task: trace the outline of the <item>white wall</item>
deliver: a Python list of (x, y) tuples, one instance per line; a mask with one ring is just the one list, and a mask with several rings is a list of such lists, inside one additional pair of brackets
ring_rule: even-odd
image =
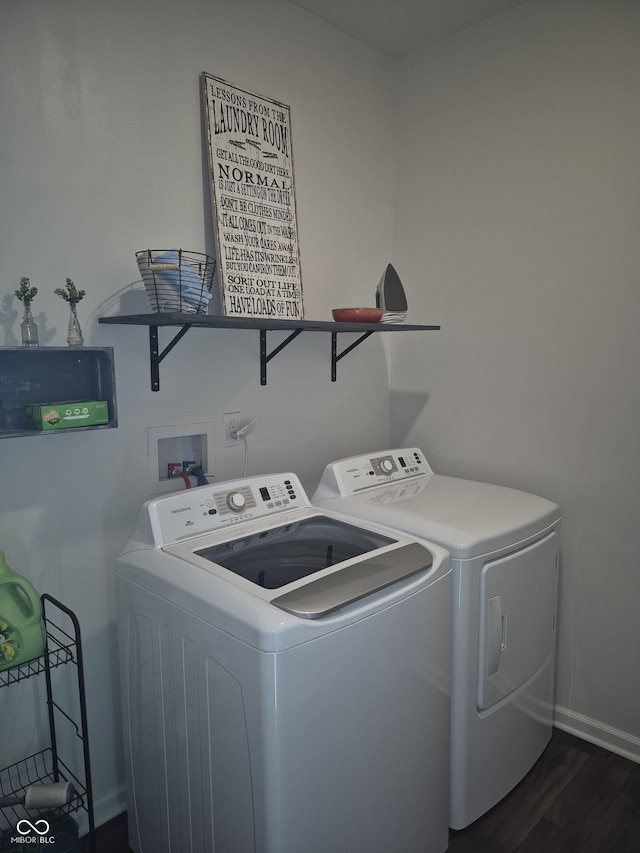
[[(135, 250), (162, 244), (212, 250), (200, 125), (199, 74), (204, 70), (291, 105), (306, 316), (327, 320), (334, 305), (370, 303), (373, 288), (391, 253), (407, 290), (413, 322), (442, 322), (442, 332), (392, 336), (392, 442), (422, 444), (436, 470), (525, 488), (561, 502), (564, 520), (558, 691), (561, 723), (640, 755), (637, 601), (636, 510), (639, 504), (638, 291), (640, 7), (624, 0), (534, 0), (396, 63), (395, 118), (392, 114), (393, 63), (280, 0), (91, 1), (34, 2), (2, 5), (0, 13), (0, 298), (1, 345), (15, 344), (20, 332), (13, 291), (24, 274), (41, 289), (34, 306), (43, 344), (65, 346), (66, 313), (53, 291), (69, 275), (88, 293), (79, 310), (87, 344), (115, 346), (120, 427), (114, 430), (0, 441), (0, 544), (11, 566), (78, 610), (86, 643), (90, 729), (99, 820), (120, 808), (121, 768), (112, 566), (147, 492), (147, 426), (214, 420), (217, 438), (214, 469), (219, 479), (241, 473), (241, 451), (221, 449), (221, 413), (238, 409), (261, 422), (251, 439), (250, 473), (293, 468), (311, 490), (326, 460), (389, 443), (389, 394), (382, 341), (372, 338), (338, 365), (338, 383), (329, 382), (329, 339), (318, 333), (301, 337), (269, 364), (267, 388), (258, 385), (258, 334), (192, 330), (162, 364), (160, 393), (149, 391), (147, 329), (97, 324), (98, 315), (147, 311), (133, 259)], [(2, 765), (39, 744), (44, 716), (40, 703), (31, 708), (33, 684), (3, 692)], [(394, 207), (392, 135), (396, 131)]]
[[(133, 253), (147, 247), (178, 246), (196, 251), (213, 250), (205, 161), (202, 152), (199, 76), (203, 70), (291, 106), (305, 308), (307, 319), (331, 319), (330, 308), (347, 304), (371, 304), (376, 283), (392, 252), (392, 182), (391, 61), (281, 0), (110, 0), (36, 0), (21, 4), (3, 3), (0, 13), (0, 303), (0, 345), (16, 345), (20, 335), (17, 301), (11, 295), (24, 275), (40, 290), (33, 307), (43, 344), (65, 346), (67, 311), (53, 292), (68, 276), (88, 292), (78, 309), (87, 345), (114, 346), (120, 427), (112, 430), (0, 440), (0, 545), (12, 567), (77, 610), (84, 631), (95, 793), (99, 821), (121, 808), (122, 773), (112, 564), (133, 527), (139, 506), (148, 496), (147, 427), (213, 420), (219, 440), (223, 412), (239, 410), (260, 423), (250, 440), (250, 473), (294, 469), (312, 491), (326, 461), (389, 441), (389, 399), (387, 361), (380, 337), (369, 340), (338, 365), (338, 383), (330, 383), (330, 336), (306, 332), (268, 365), (268, 386), (259, 386), (259, 332), (192, 330), (162, 364), (159, 393), (150, 392), (147, 328), (97, 325), (99, 315), (149, 311)], [(40, 708), (32, 708), (32, 685), (3, 693), (1, 767), (41, 741)], [(242, 450), (224, 450), (218, 439), (213, 468), (218, 480), (242, 475)], [(269, 347), (285, 337), (269, 335)]]
[(412, 321), (442, 323), (442, 330), (424, 340), (408, 335), (392, 340), (392, 443), (422, 445), (436, 471), (519, 487), (559, 501), (563, 512), (561, 603), (559, 629), (557, 697), (558, 723), (640, 759), (640, 669), (638, 515), (640, 504), (640, 345), (639, 228), (640, 218), (640, 4), (622, 0), (533, 0), (402, 59), (396, 65), (396, 155), (394, 263), (406, 285)]

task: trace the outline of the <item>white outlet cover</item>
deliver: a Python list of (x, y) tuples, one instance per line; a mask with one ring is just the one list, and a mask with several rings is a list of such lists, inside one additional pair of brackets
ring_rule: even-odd
[(242, 414), (238, 411), (238, 412), (223, 413), (223, 424), (224, 446), (227, 447), (234, 447), (240, 444), (240, 439), (232, 439), (227, 436), (229, 421), (235, 421), (236, 426), (236, 430), (240, 428), (239, 422)]

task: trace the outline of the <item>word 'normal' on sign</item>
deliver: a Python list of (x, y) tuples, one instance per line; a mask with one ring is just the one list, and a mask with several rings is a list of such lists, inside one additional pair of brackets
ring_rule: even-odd
[(304, 319), (294, 181), (290, 110), (288, 106), (236, 87), (219, 78), (202, 73), (202, 90), (207, 138), (210, 191), (216, 241), (222, 312), (228, 316), (279, 319)]

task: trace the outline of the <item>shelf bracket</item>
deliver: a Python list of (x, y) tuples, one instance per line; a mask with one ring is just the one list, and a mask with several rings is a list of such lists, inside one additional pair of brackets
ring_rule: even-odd
[(267, 371), (266, 369), (267, 363), (290, 343), (302, 332), (302, 329), (295, 329), (288, 337), (269, 353), (267, 353), (267, 329), (260, 329), (260, 385), (267, 385)]
[(152, 391), (158, 391), (160, 386), (159, 379), (159, 366), (161, 362), (190, 328), (190, 324), (186, 324), (179, 330), (170, 342), (161, 353), (159, 353), (158, 330), (158, 325), (150, 325), (149, 330), (150, 354), (151, 380), (151, 387)]
[[(100, 317), (98, 322), (107, 323), (149, 326), (152, 391), (159, 391), (159, 364), (192, 326), (235, 330), (258, 329), (260, 333), (260, 384), (267, 385), (267, 364), (304, 330), (331, 332), (331, 381), (335, 382), (337, 375), (337, 363), (361, 343), (376, 332), (439, 330), (440, 326), (361, 323), (356, 324), (324, 321), (284, 320), (265, 320), (259, 317), (228, 317), (215, 315), (194, 317), (190, 315), (174, 313), (160, 318), (150, 314), (132, 315), (121, 317)], [(181, 326), (180, 330), (162, 352), (159, 351), (158, 330), (159, 326)], [(269, 353), (267, 349), (267, 331), (286, 331), (292, 332)], [(337, 335), (343, 332), (358, 334), (358, 338), (338, 353)]]
[(331, 335), (331, 381), (335, 383), (337, 375), (337, 362), (345, 356), (372, 334), (374, 330), (363, 333), (360, 337), (338, 354), (337, 349), (337, 337), (338, 333), (334, 331)]

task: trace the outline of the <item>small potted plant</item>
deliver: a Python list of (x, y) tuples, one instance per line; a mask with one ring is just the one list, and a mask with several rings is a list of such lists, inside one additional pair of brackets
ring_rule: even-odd
[(20, 287), (15, 290), (15, 296), (23, 303), (24, 309), (24, 316), (21, 325), (22, 346), (39, 346), (37, 325), (33, 319), (31, 311), (31, 304), (38, 292), (38, 289), (30, 286), (30, 280), (27, 276), (20, 279)]
[(77, 289), (74, 283), (70, 278), (66, 278), (66, 284), (65, 288), (56, 288), (54, 292), (61, 298), (68, 302), (70, 309), (70, 316), (68, 329), (67, 340), (69, 346), (82, 346), (84, 342), (81, 329), (76, 312), (77, 303), (86, 295), (86, 291)]

